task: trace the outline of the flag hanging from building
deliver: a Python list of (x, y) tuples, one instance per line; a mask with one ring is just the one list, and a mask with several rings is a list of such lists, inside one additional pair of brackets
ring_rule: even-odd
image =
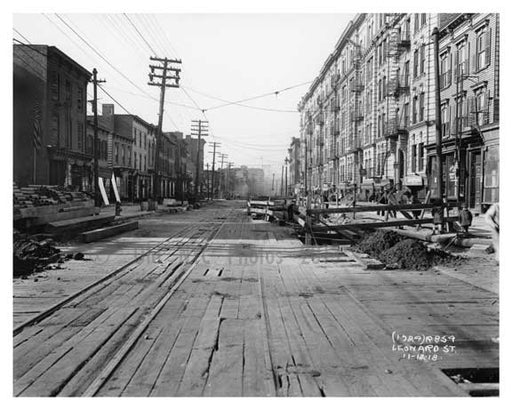
[(41, 110), (39, 102), (36, 101), (34, 105), (33, 122), (33, 146), (35, 150), (39, 150), (40, 149), (42, 145), (41, 136)]

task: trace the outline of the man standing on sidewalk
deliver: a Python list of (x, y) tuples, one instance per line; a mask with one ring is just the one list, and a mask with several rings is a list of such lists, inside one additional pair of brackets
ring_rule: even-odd
[(495, 259), (498, 264), (499, 262), (499, 204), (495, 203), (488, 209), (485, 215), (485, 219), (491, 228), (492, 232), (493, 244), (495, 255)]

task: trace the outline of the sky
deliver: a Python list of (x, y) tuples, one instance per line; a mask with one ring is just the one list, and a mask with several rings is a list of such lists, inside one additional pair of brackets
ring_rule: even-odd
[[(290, 14), (214, 14), (198, 13), (162, 14), (98, 14), (34, 13), (13, 15), (13, 38), (25, 43), (54, 45), (90, 71), (96, 67), (99, 78), (107, 81), (101, 86), (130, 113), (157, 125), (159, 88), (148, 86), (150, 56), (166, 57), (181, 60), (181, 88), (167, 88), (163, 130), (190, 133), (191, 119), (208, 119), (210, 127), (207, 142), (220, 142), (219, 151), (228, 155), (227, 161), (240, 165), (271, 167), (280, 172), (291, 138), (299, 135), (299, 114), (296, 106), (320, 70), (344, 29), (355, 14), (330, 13)], [(270, 93), (270, 95), (244, 102), (249, 108), (236, 105), (219, 106), (228, 101), (238, 101)], [(114, 102), (103, 91), (99, 89), (99, 105)], [(207, 152), (205, 162), (211, 164), (212, 154)], [(116, 105), (116, 113), (125, 113), (124, 109)], [(92, 99), (92, 85), (87, 90)]]

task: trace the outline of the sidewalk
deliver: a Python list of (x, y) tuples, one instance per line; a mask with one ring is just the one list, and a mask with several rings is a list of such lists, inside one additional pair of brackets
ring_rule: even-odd
[[(450, 252), (464, 258), (464, 261), (455, 266), (438, 266), (433, 269), (440, 273), (445, 274), (463, 281), (479, 288), (498, 294), (499, 292), (499, 266), (495, 263), (494, 254), (488, 254), (485, 250), (488, 246), (492, 244), (492, 232), (485, 219), (485, 214), (480, 214), (473, 217), (472, 225), (469, 229), (469, 234), (466, 243), (473, 243), (470, 247), (459, 248), (451, 247)], [(415, 226), (405, 226), (401, 229), (391, 228), (381, 228), (384, 229), (391, 229), (398, 232), (410, 232), (421, 237), (427, 238), (432, 232), (432, 226), (429, 224), (417, 230)], [(357, 214), (360, 218), (380, 220), (386, 219), (381, 216), (377, 216), (377, 212), (362, 212)], [(370, 206), (375, 204), (367, 202), (358, 202), (357, 205), (362, 206)], [(397, 219), (407, 219), (398, 212), (397, 211)], [(455, 211), (451, 211), (451, 215), (456, 215)], [(425, 214), (430, 217), (429, 210)], [(352, 214), (346, 214), (352, 218)]]
[[(114, 218), (116, 221), (138, 217), (142, 217), (154, 213), (154, 211), (142, 211), (140, 204), (136, 204), (132, 205), (121, 205), (121, 215)], [(105, 206), (100, 209), (100, 215), (115, 215), (115, 204)]]

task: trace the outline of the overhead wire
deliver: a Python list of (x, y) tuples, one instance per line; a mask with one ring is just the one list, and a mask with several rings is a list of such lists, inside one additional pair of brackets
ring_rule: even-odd
[(126, 108), (116, 99), (100, 84), (98, 84), (98, 87), (109, 97), (123, 109), (126, 113), (130, 115), (134, 115)]
[(166, 50), (165, 44), (162, 41), (157, 29), (156, 30), (154, 26), (146, 14), (134, 14), (134, 19), (139, 21), (144, 28), (145, 28), (148, 35), (153, 41), (157, 47), (162, 53), (162, 55), (171, 56)]
[[(38, 65), (44, 70), (46, 70), (46, 68), (41, 62), (37, 60), (23, 48), (20, 48), (21, 51), (34, 62)], [(13, 41), (17, 42), (18, 44), (26, 46), (40, 54), (44, 56), (46, 55), (29, 44), (27, 44), (13, 37)], [(22, 57), (18, 55), (20, 58)]]
[[(28, 53), (25, 49), (21, 48), (20, 50), (35, 63), (44, 70), (46, 71), (47, 67), (45, 66), (39, 61), (33, 58), (33, 56)], [(31, 44), (28, 44), (21, 41), (13, 37), (13, 41), (17, 42), (18, 44), (27, 46), (28, 47), (38, 53), (46, 57), (46, 55), (36, 48)], [(18, 31), (19, 30), (14, 29), (18, 35), (20, 35), (24, 40), (28, 41), (27, 37), (26, 37)], [(28, 66), (32, 65), (20, 55), (17, 57), (24, 61), (27, 66)], [(87, 94), (88, 98), (92, 98), (92, 97), (88, 91)]]
[(235, 101), (233, 101), (223, 104), (215, 106), (205, 109), (206, 111), (210, 111), (216, 109), (222, 108), (226, 106), (232, 105), (249, 101), (274, 95), (276, 96), (283, 92), (302, 86), (307, 85), (311, 83), (311, 81), (307, 81), (309, 82), (305, 82), (291, 86), (278, 90), (272, 92), (268, 92), (263, 94)]
[(139, 35), (140, 37), (148, 47), (153, 53), (154, 56), (158, 56), (158, 54), (153, 48), (151, 45), (145, 38), (134, 23), (132, 21), (126, 13), (123, 13), (123, 15), (128, 21)]
[(218, 97), (213, 96), (208, 94), (194, 89), (190, 87), (182, 87), (198, 94), (206, 97), (209, 98), (223, 102), (247, 108), (265, 111), (274, 112), (297, 113), (299, 112), (296, 110), (291, 110), (275, 109), (271, 108), (263, 107), (248, 105), (231, 101)]
[(67, 22), (58, 14), (54, 14), (79, 38), (97, 55), (115, 71), (136, 88), (143, 93), (150, 96), (151, 95), (135, 83), (120, 70), (116, 67), (105, 57), (88, 41), (81, 35)]
[[(146, 34), (148, 38), (151, 38), (154, 43), (157, 44), (161, 51), (163, 51), (165, 55), (169, 55), (167, 48), (164, 43), (161, 42), (161, 38), (157, 33), (156, 35), (148, 28), (152, 26), (150, 23), (145, 26), (147, 27)], [(179, 87), (192, 103), (195, 107), (195, 109), (201, 112), (206, 120), (208, 120), (203, 110), (198, 104), (192, 96), (181, 86)], [(145, 42), (149, 45), (142, 33), (142, 30), (139, 30), (134, 22), (131, 21), (133, 28), (136, 29), (140, 36), (144, 38)], [(156, 51), (151, 47), (152, 51), (156, 54)], [(141, 19), (146, 15), (140, 15)], [(190, 108), (194, 109), (194, 108), (189, 106), (186, 108)], [(182, 106), (186, 106), (183, 103)]]
[[(146, 39), (146, 38), (142, 32), (137, 26), (135, 22), (130, 19), (129, 18), (124, 12), (123, 14), (130, 23), (130, 24), (135, 31), (136, 31), (139, 36), (144, 42), (149, 49), (155, 56), (159, 54), (156, 51), (150, 44)], [(180, 129), (179, 128), (175, 122), (169, 115), (168, 113), (164, 111), (164, 115), (168, 118), (175, 127), (176, 129)], [(183, 120), (183, 117), (179, 114), (181, 119)], [(149, 37), (148, 33), (145, 35)]]
[(110, 32), (112, 36), (116, 38), (119, 43), (123, 43), (127, 45), (132, 46), (133, 51), (139, 55), (140, 57), (147, 58), (147, 55), (141, 51), (139, 44), (133, 41), (128, 39), (127, 32), (126, 30), (120, 30), (118, 24), (111, 15), (107, 14), (99, 14), (101, 15), (96, 15), (101, 24)]
[(23, 39), (28, 43), (31, 43), (31, 41), (29, 40), (15, 28), (13, 26), (13, 31), (14, 31)]
[[(233, 105), (237, 105), (258, 110), (281, 112), (297, 112), (290, 110), (280, 110), (263, 107), (257, 107), (240, 103), (273, 95), (277, 95), (288, 90), (310, 83), (306, 82), (288, 87), (275, 91), (243, 99), (235, 101), (231, 101), (209, 95), (188, 87), (181, 87), (186, 97), (193, 103), (195, 107), (189, 105), (168, 101), (166, 104), (181, 106), (184, 108), (199, 110), (207, 118), (206, 113), (207, 111)], [(157, 99), (139, 87), (108, 61), (91, 43), (86, 40), (85, 36), (79, 34), (71, 25), (71, 23), (66, 22), (60, 15), (56, 14), (56, 17), (63, 23), (93, 51), (114, 70), (140, 91), (148, 98), (155, 100)], [(210, 98), (225, 102), (223, 104), (205, 109), (201, 108), (187, 90), (187, 88), (192, 91)], [(144, 42), (153, 53), (157, 54), (155, 49), (149, 44), (141, 30), (138, 29), (134, 21), (125, 14), (126, 19)], [(165, 30), (156, 30), (156, 33), (161, 33), (168, 40), (161, 43), (161, 37), (156, 37), (159, 48), (164, 50), (166, 54), (168, 50), (166, 46), (167, 45), (173, 48), (167, 37)], [(257, 144), (251, 145), (252, 144), (244, 145), (238, 142), (232, 143), (228, 139), (227, 144), (249, 149), (250, 147), (259, 150), (268, 150), (268, 144), (266, 148), (260, 148)], [(145, 19), (154, 21), (159, 26), (158, 20), (153, 16), (144, 16)], [(212, 134), (213, 138), (227, 139), (225, 137), (219, 136)], [(60, 27), (45, 15), (46, 18), (55, 25), (61, 31)], [(175, 122), (169, 117), (176, 128), (178, 128)], [(112, 14), (110, 18), (111, 22), (115, 20)], [(119, 104), (110, 94), (106, 94), (110, 97)], [(122, 107), (127, 112), (126, 108)]]
[[(83, 36), (78, 33), (76, 29), (71, 26), (70, 23), (66, 22), (60, 15), (56, 13), (55, 15), (78, 37), (93, 51), (104, 61), (113, 69), (124, 78), (131, 84), (140, 91), (148, 97), (153, 98), (150, 94), (140, 87), (135, 83), (128, 77), (118, 69), (107, 59), (89, 42)], [(172, 118), (166, 112), (166, 116), (177, 129), (179, 128)]]
[(114, 30), (119, 33), (120, 36), (127, 45), (131, 45), (134, 50), (138, 53), (141, 58), (146, 59), (149, 57), (144, 46), (140, 44), (140, 40), (137, 35), (133, 35), (132, 30), (129, 29), (129, 27), (125, 27), (126, 21), (120, 14), (109, 14), (105, 15), (112, 24)]
[[(36, 63), (41, 69), (46, 70), (46, 66), (45, 68), (40, 62), (36, 60), (28, 53), (23, 49), (21, 49), (25, 56), (29, 57), (32, 61)], [(19, 54), (16, 56), (23, 61), (27, 66), (28, 67), (32, 66), (34, 64), (32, 64), (25, 59), (26, 58)], [(12, 39), (18, 41), (20, 40)], [(23, 43), (20, 44), (24, 45)]]

